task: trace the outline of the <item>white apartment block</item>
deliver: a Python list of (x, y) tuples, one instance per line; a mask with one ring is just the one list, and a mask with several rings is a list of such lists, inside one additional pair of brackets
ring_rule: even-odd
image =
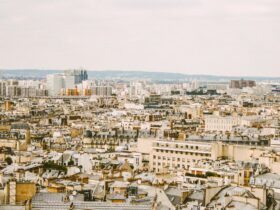
[(166, 172), (171, 170), (175, 170), (186, 169), (195, 163), (199, 160), (204, 159), (213, 159), (213, 160), (217, 159), (216, 155), (217, 153), (215, 149), (211, 143), (191, 141), (166, 140), (154, 140), (152, 146), (152, 151), (150, 154), (150, 169), (156, 172)]
[(223, 131), (221, 132), (231, 131), (233, 127), (234, 126), (238, 125), (242, 122), (241, 121), (239, 117), (235, 117), (229, 116), (230, 117), (212, 116), (209, 116), (205, 117), (205, 131)]

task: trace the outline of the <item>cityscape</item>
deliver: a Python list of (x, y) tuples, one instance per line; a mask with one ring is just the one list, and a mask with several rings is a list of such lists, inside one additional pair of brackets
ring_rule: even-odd
[(274, 0), (43, 0), (0, 0), (0, 210), (280, 210), (280, 11), (280, 0)]
[(16, 79), (3, 76), (0, 85), (1, 108), (0, 143), (1, 156), (0, 195), (1, 209), (188, 209), (280, 209), (280, 81), (276, 79), (271, 81), (261, 80), (257, 81), (241, 79), (237, 80), (207, 81), (199, 80), (187, 81), (154, 81), (150, 79), (96, 79), (88, 77), (88, 71), (84, 69), (76, 69), (46, 75), (45, 79)]

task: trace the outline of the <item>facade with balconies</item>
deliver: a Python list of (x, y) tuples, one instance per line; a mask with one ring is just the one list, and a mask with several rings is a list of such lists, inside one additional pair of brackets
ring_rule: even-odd
[(190, 141), (168, 140), (167, 139), (163, 140), (160, 139), (153, 142), (152, 147), (152, 152), (150, 156), (150, 169), (156, 172), (165, 172), (179, 170), (183, 170), (188, 168), (199, 160), (204, 159), (211, 159), (215, 160), (217, 157), (215, 148), (211, 145), (214, 143), (200, 142)]

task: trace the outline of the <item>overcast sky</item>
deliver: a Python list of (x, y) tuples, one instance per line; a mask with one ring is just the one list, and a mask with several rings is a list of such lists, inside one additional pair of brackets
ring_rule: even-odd
[(280, 76), (280, 0), (0, 0), (0, 69), (23, 68), (61, 69), (83, 67), (89, 70), (136, 70), (178, 72), (193, 74), (236, 75), (241, 76)]

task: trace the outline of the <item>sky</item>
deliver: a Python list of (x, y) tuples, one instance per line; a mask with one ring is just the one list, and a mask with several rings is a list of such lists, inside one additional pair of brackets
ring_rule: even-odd
[(89, 70), (136, 70), (168, 72), (176, 72), (190, 74), (205, 74), (235, 76), (280, 76), (280, 0), (275, 0), (0, 0), (0, 69), (63, 69), (84, 67)]

